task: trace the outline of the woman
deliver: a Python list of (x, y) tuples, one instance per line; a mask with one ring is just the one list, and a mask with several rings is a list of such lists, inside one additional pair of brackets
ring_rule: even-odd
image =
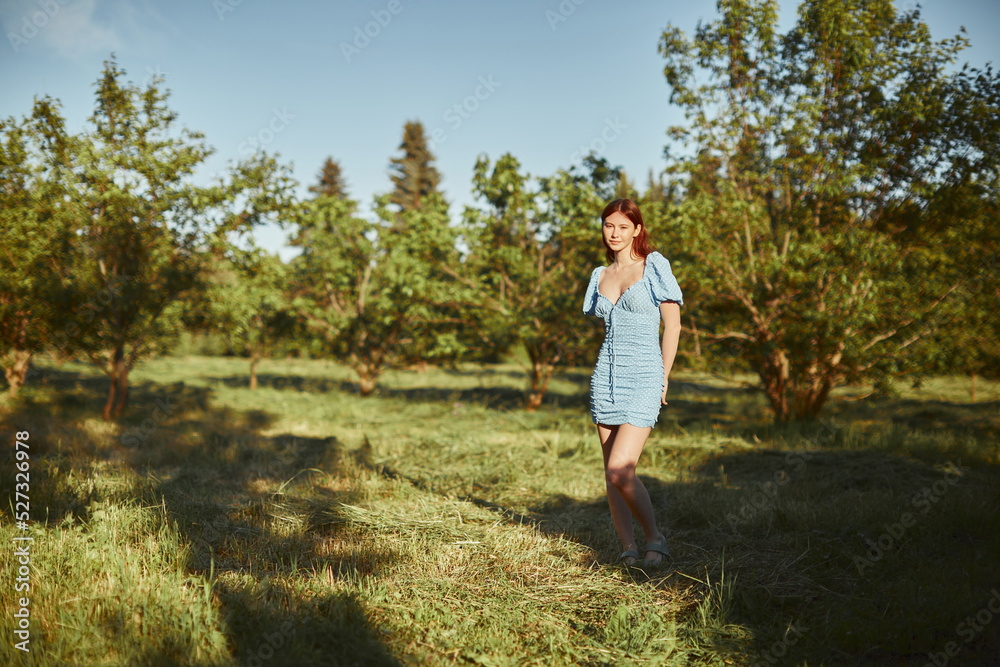
[[(603, 239), (609, 266), (595, 268), (591, 275), (583, 307), (584, 313), (602, 318), (605, 323), (605, 337), (591, 378), (591, 413), (602, 445), (608, 497), (612, 517), (624, 550), (619, 560), (628, 565), (637, 564), (639, 556), (634, 537), (632, 517), (637, 519), (645, 535), (645, 566), (655, 565), (670, 556), (665, 537), (657, 528), (648, 492), (635, 474), (635, 467), (661, 406), (666, 404), (668, 378), (678, 345), (682, 294), (665, 257), (651, 248), (648, 235), (639, 208), (630, 199), (618, 199), (608, 204), (602, 213)], [(665, 325), (661, 344), (656, 341), (661, 317)]]

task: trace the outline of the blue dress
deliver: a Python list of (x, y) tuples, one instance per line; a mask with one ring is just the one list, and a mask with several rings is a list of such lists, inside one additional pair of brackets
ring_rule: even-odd
[(603, 319), (605, 324), (605, 338), (592, 374), (590, 391), (592, 420), (595, 424), (616, 425), (627, 423), (642, 427), (652, 427), (656, 422), (661, 404), (664, 375), (662, 352), (658, 338), (661, 315), (659, 305), (663, 300), (683, 304), (682, 293), (672, 273), (669, 261), (655, 250), (646, 257), (642, 278), (627, 289), (615, 304), (598, 291), (599, 277), (605, 267), (599, 266), (592, 272), (583, 305), (583, 313)]

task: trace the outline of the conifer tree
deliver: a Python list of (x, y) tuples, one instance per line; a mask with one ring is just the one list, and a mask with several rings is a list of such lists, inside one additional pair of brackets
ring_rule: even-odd
[(615, 191), (615, 198), (627, 198), (637, 202), (638, 199), (638, 193), (634, 185), (630, 182), (624, 169), (621, 169)]
[(320, 171), (317, 176), (317, 183), (309, 187), (309, 191), (318, 197), (321, 196), (329, 196), (343, 199), (348, 196), (345, 179), (342, 174), (340, 164), (331, 157), (327, 157)]
[(391, 158), (391, 179), (394, 188), (390, 197), (391, 203), (397, 205), (401, 211), (420, 209), (427, 197), (433, 193), (440, 194), (438, 189), (441, 177), (433, 163), (434, 157), (428, 148), (423, 126), (419, 121), (409, 121), (405, 124), (402, 142), (399, 147), (403, 156)]
[(671, 201), (674, 197), (673, 186), (664, 183), (663, 174), (654, 177), (653, 169), (649, 168), (648, 172), (646, 189), (641, 198), (647, 202), (664, 202)]

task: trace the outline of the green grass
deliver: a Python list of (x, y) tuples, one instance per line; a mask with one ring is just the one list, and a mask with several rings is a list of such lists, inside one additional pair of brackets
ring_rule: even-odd
[[(156, 359), (132, 373), (133, 399), (120, 425), (98, 419), (108, 382), (85, 365), (40, 363), (41, 371), (0, 415), (2, 486), (9, 497), (0, 538), (31, 535), (31, 654), (25, 655), (8, 642), (0, 651), (0, 663), (29, 665), (379, 665), (403, 664), (922, 665), (954, 641), (961, 652), (950, 664), (993, 665), (1000, 643), (1000, 614), (969, 636), (958, 624), (983, 610), (1000, 581), (1000, 384), (979, 381), (977, 403), (968, 402), (967, 379), (935, 378), (894, 398), (866, 397), (863, 386), (836, 391), (822, 423), (772, 426), (761, 394), (744, 388), (748, 379), (676, 373), (669, 399), (639, 465), (676, 558), (672, 566), (646, 574), (614, 565), (619, 548), (605, 500), (599, 445), (587, 409), (587, 368), (557, 375), (542, 409), (530, 414), (519, 408), (525, 374), (516, 364), (388, 372), (377, 395), (362, 399), (348, 369), (324, 361), (263, 361), (258, 391), (247, 389), (246, 360), (192, 357)], [(15, 431), (30, 431), (31, 532), (22, 534), (13, 524)], [(12, 574), (0, 597), (7, 624), (18, 606)], [(12, 547), (0, 551), (3, 572), (17, 571)]]

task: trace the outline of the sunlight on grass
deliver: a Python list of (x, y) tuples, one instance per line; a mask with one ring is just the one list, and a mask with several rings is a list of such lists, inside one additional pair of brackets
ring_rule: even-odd
[[(849, 387), (831, 402), (824, 423), (774, 426), (759, 394), (742, 387), (748, 378), (726, 379), (679, 373), (639, 466), (675, 555), (672, 565), (645, 572), (615, 565), (620, 550), (607, 508), (599, 445), (587, 409), (587, 371), (573, 368), (554, 379), (552, 397), (534, 414), (519, 407), (525, 379), (517, 364), (388, 372), (375, 396), (362, 399), (345, 367), (323, 361), (263, 361), (258, 391), (247, 389), (245, 359), (165, 357), (136, 370), (129, 412), (119, 425), (97, 419), (107, 381), (82, 364), (40, 364), (42, 373), (0, 417), (4, 433), (28, 429), (31, 435), (32, 664), (331, 664), (764, 664), (780, 650), (783, 664), (874, 664), (923, 656), (954, 639), (955, 624), (981, 607), (997, 581), (1000, 527), (996, 385), (981, 381), (977, 404), (962, 396), (962, 379), (934, 379), (893, 399), (868, 397)], [(990, 653), (999, 623), (961, 648), (968, 664)], [(5, 609), (15, 608), (15, 592), (0, 594)], [(10, 543), (16, 528), (7, 520), (0, 531)], [(9, 644), (0, 657), (10, 663), (19, 653)], [(3, 482), (13, 498), (13, 475), (5, 471)], [(14, 572), (12, 549), (0, 561)]]

